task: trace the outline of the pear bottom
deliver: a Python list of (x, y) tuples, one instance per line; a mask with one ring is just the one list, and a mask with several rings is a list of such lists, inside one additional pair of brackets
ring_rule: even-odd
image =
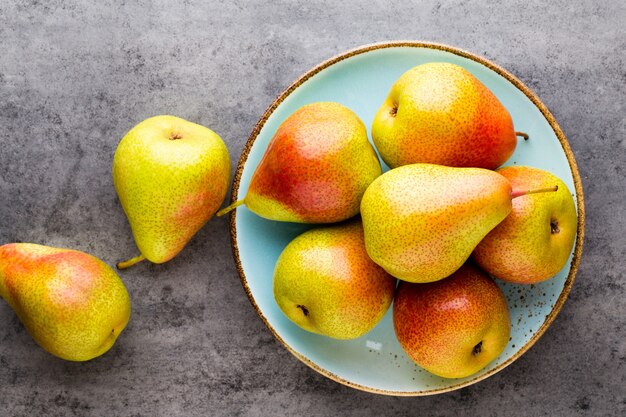
[(129, 295), (119, 276), (106, 264), (93, 256), (76, 250), (55, 248), (27, 243), (17, 243), (0, 246), (0, 294), (13, 309), (32, 337), (43, 349), (60, 358), (71, 361), (87, 361), (106, 353), (113, 345), (129, 321), (131, 309)]
[(396, 285), (396, 280), (368, 257), (365, 249), (362, 225), (359, 219), (346, 224), (310, 230), (294, 239), (284, 250), (277, 261), (274, 276), (274, 294), (277, 304), (289, 319), (305, 330), (338, 339), (354, 339), (366, 333), (381, 320), (391, 303)]

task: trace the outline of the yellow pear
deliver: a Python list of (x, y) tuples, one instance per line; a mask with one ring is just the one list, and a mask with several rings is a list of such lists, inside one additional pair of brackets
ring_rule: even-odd
[(313, 229), (302, 234), (288, 244), (279, 257), (274, 271), (274, 296), (278, 305), (288, 318), (305, 330), (337, 339), (351, 339), (359, 337), (375, 326), (385, 314), (392, 301), (397, 280), (392, 277), (370, 259), (365, 251), (362, 225), (359, 219), (349, 223)]
[(532, 284), (546, 280), (557, 274), (567, 262), (575, 241), (578, 223), (575, 203), (571, 193), (564, 182), (549, 172), (537, 168), (522, 166), (501, 168), (498, 172), (510, 181), (514, 189), (532, 189), (557, 185), (557, 192), (525, 195), (514, 199), (511, 214), (487, 235), (474, 250), (473, 259), (486, 271), (492, 275), (505, 281), (522, 284)]
[(156, 116), (145, 120), (134, 127), (122, 138), (115, 153), (113, 164), (113, 179), (120, 201), (129, 221), (140, 255), (128, 261), (119, 263), (118, 267), (122, 269), (144, 259), (157, 263), (163, 263), (175, 257), (203, 225), (212, 217), (224, 200), (228, 187), (230, 172), (230, 160), (226, 146), (218, 135), (206, 127), (172, 116)]
[(111, 348), (129, 320), (130, 314), (130, 299), (124, 284), (112, 269), (94, 256), (75, 250), (55, 248), (27, 243), (16, 243), (0, 246), (0, 295), (13, 309), (35, 341), (48, 352), (60, 358), (72, 361), (86, 361), (104, 354)]
[(361, 213), (365, 235), (365, 244), (370, 257), (392, 275), (405, 281), (421, 283), (440, 280), (452, 274), (467, 260), (472, 251), (484, 236), (507, 216), (511, 210), (512, 189), (508, 180), (496, 172), (479, 168), (456, 168), (427, 164), (412, 164), (391, 170), (376, 179), (365, 192), (361, 205)]

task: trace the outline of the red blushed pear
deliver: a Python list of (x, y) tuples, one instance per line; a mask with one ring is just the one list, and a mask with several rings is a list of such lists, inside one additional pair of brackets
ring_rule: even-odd
[(578, 223), (576, 209), (572, 195), (563, 181), (549, 172), (534, 167), (517, 166), (501, 168), (498, 173), (507, 178), (516, 190), (535, 189), (557, 185), (557, 192), (549, 193), (535, 193), (522, 196), (513, 200), (512, 212), (482, 240), (473, 253), (473, 259), (486, 271), (496, 277), (509, 282), (523, 284), (531, 284), (546, 280), (557, 274), (566, 264), (575, 241)]
[(124, 284), (113, 270), (100, 260), (88, 254), (74, 250), (56, 248), (26, 243), (0, 245), (0, 295), (13, 309), (34, 340), (48, 352), (60, 358), (72, 361), (86, 361), (102, 355), (111, 348), (129, 320), (130, 314), (130, 299)]
[(302, 223), (331, 223), (345, 220), (358, 214), (360, 202), (364, 192), (371, 182), (382, 173), (379, 160), (367, 137), (366, 128), (356, 114), (343, 105), (332, 102), (318, 102), (301, 107), (291, 115), (279, 126), (253, 176), (246, 195), (243, 199), (220, 211), (217, 215), (222, 215), (243, 204), (257, 215), (271, 220)]
[(458, 167), (474, 167), (494, 169), (503, 164), (513, 153), (517, 143), (517, 135), (529, 138), (526, 134), (514, 131), (512, 119), (507, 110), (492, 92), (465, 68), (449, 63), (437, 62), (417, 66), (404, 73), (393, 85), (387, 98), (378, 111), (372, 124), (372, 138), (383, 160), (392, 168), (415, 163), (428, 163)]
[(393, 315), (394, 329), (399, 342), (410, 358), (418, 365), (436, 375), (448, 378), (463, 378), (478, 372), (499, 355), (508, 344), (510, 332), (510, 321), (506, 300), (500, 289), (489, 276), (475, 267), (466, 264), (448, 278), (436, 282), (425, 284), (401, 283), (394, 300)]

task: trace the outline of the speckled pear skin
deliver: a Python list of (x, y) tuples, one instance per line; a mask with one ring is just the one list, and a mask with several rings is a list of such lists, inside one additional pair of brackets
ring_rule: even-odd
[(127, 216), (139, 251), (152, 263), (163, 263), (175, 257), (196, 233), (212, 216), (222, 203), (227, 192), (230, 174), (230, 161), (227, 148), (219, 136), (208, 128), (173, 116), (150, 117), (132, 128), (121, 140), (115, 154), (113, 164), (113, 180), (122, 206)]
[(397, 281), (369, 259), (365, 250), (362, 226), (360, 220), (353, 220), (348, 223), (314, 229), (306, 232), (290, 242), (281, 254), (276, 265), (274, 275), (274, 295), (278, 305), (288, 318), (305, 330), (337, 339), (354, 339), (364, 334), (374, 327), (382, 318), (392, 302)]
[(376, 114), (372, 127), (372, 137), (375, 145), (386, 164), (392, 168), (413, 163), (429, 163), (459, 167), (475, 167), (494, 169), (500, 166), (512, 155), (517, 143), (511, 115), (490, 90), (468, 71), (457, 65), (442, 62), (419, 65), (406, 72), (394, 83), (388, 96)]
[(524, 195), (513, 199), (512, 211), (507, 218), (489, 233), (474, 250), (473, 258), (484, 270), (496, 277), (509, 282), (523, 284), (532, 284), (546, 280), (557, 274), (567, 263), (576, 237), (577, 227), (577, 212), (572, 195), (564, 182), (549, 172), (537, 168), (522, 166), (501, 168), (498, 172), (510, 181), (514, 190), (529, 190), (546, 188), (558, 185), (558, 191)]
[(462, 378), (472, 375), (483, 368), (503, 351), (509, 341), (510, 329), (510, 321), (506, 300), (500, 289), (484, 272), (473, 266), (465, 264), (450, 277), (433, 283), (421, 284), (401, 283), (394, 300), (393, 315), (394, 329), (401, 346), (415, 363), (432, 373), (447, 378)]
[(368, 185), (382, 173), (379, 160), (367, 137), (366, 128), (356, 114), (343, 105), (332, 102), (318, 102), (301, 107), (291, 115), (279, 126), (253, 176), (245, 200), (246, 206), (257, 215), (271, 220), (302, 223), (330, 223), (342, 221), (358, 214), (360, 201)]
[(440, 280), (452, 274), (466, 261), (482, 238), (508, 215), (511, 209), (511, 186), (507, 179), (494, 171), (478, 168), (457, 168), (426, 164), (412, 164), (391, 170), (376, 179), (367, 190), (362, 200), (361, 209), (367, 252), (371, 258), (393, 276), (405, 281), (422, 283)]
[(27, 243), (15, 243), (0, 246), (0, 295), (13, 309), (35, 341), (44, 349), (57, 357), (71, 361), (86, 361), (102, 355), (110, 349), (129, 321), (131, 309), (129, 296), (123, 283), (112, 269), (94, 256), (75, 250), (55, 248)]

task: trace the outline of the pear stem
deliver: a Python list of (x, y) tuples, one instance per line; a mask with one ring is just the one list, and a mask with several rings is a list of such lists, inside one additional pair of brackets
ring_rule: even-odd
[(522, 190), (514, 191), (510, 194), (512, 199), (522, 196), (530, 194), (542, 193), (547, 192), (556, 192), (558, 189), (558, 185), (553, 186), (555, 187), (544, 188), (531, 190)]
[(145, 259), (144, 255), (139, 255), (128, 260), (120, 262), (118, 262), (116, 266), (119, 270), (123, 270), (128, 268), (144, 260), (146, 260)]
[(238, 207), (244, 204), (245, 200), (246, 199), (241, 199), (221, 210), (217, 212), (216, 216), (220, 217), (228, 213)]
[(524, 132), (520, 132), (516, 131), (515, 134), (517, 136), (521, 136), (524, 140), (528, 140), (529, 139), (529, 135), (528, 134)]

